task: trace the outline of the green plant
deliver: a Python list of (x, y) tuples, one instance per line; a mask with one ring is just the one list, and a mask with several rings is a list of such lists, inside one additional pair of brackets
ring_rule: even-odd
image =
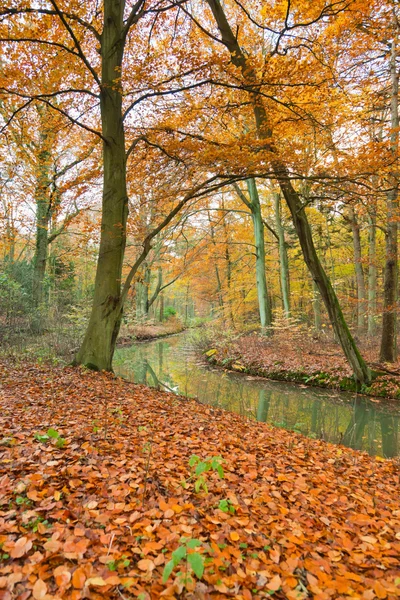
[[(192, 550), (201, 546), (202, 542), (196, 539), (192, 539), (182, 538), (181, 541), (183, 545), (179, 546), (172, 554), (172, 559), (165, 565), (163, 573), (163, 584), (167, 581), (172, 572), (176, 566), (183, 562), (185, 565), (186, 574), (189, 566), (199, 580), (202, 578), (204, 571), (204, 556), (198, 552), (188, 552), (188, 550)], [(185, 584), (187, 580), (187, 574), (185, 577)]]
[(192, 473), (188, 480), (181, 482), (182, 486), (186, 489), (188, 481), (194, 480), (194, 489), (197, 494), (202, 488), (207, 495), (208, 489), (207, 480), (205, 474), (210, 471), (216, 471), (221, 478), (224, 478), (224, 471), (222, 465), (224, 459), (220, 456), (216, 456), (203, 460), (195, 454), (190, 457), (189, 463)]
[(222, 511), (226, 513), (229, 513), (234, 514), (236, 509), (232, 503), (229, 499), (221, 499), (219, 503), (218, 508)]
[(21, 495), (17, 496), (16, 497), (15, 501), (17, 505), (21, 506), (24, 505), (29, 506), (33, 503), (25, 496), (19, 496)]
[(38, 530), (38, 525), (41, 523), (48, 528), (52, 527), (48, 520), (44, 520), (43, 517), (39, 517), (28, 522), (24, 527), (31, 530), (36, 533)]
[(176, 314), (177, 312), (175, 308), (171, 306), (166, 306), (168, 307), (165, 307), (163, 315), (164, 317), (164, 319), (168, 319), (171, 317), (176, 316)]
[(119, 559), (116, 559), (109, 562), (106, 565), (110, 571), (116, 571), (120, 568), (127, 568), (130, 564), (131, 561), (124, 555)]
[(66, 439), (62, 437), (55, 429), (49, 428), (45, 434), (39, 434), (37, 431), (34, 435), (35, 439), (42, 443), (46, 443), (51, 440), (55, 440), (55, 445), (59, 448), (63, 448), (66, 442)]
[(97, 420), (93, 420), (95, 421), (92, 421), (93, 431), (93, 433), (97, 433), (101, 428), (98, 421)]

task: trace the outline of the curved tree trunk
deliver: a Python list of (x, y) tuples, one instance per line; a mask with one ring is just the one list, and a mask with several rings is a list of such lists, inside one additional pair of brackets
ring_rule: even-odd
[(266, 275), (265, 250), (264, 228), (258, 191), (255, 179), (251, 178), (246, 181), (250, 200), (236, 182), (232, 185), (241, 200), (247, 207), (250, 210), (253, 224), (254, 239), (254, 243), (256, 254), (256, 284), (260, 321), (261, 333), (266, 334), (270, 334), (270, 327), (272, 322), (270, 298), (268, 292), (268, 287)]

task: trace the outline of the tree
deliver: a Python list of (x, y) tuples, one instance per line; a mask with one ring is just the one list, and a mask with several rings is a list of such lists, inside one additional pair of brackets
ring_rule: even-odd
[(253, 109), (258, 138), (263, 141), (270, 156), (270, 164), (277, 182), (286, 201), (292, 216), (294, 226), (299, 239), (305, 261), (325, 303), (332, 325), (344, 352), (352, 368), (357, 381), (363, 384), (371, 382), (371, 372), (361, 355), (356, 345), (345, 320), (335, 292), (321, 264), (314, 246), (311, 230), (303, 204), (299, 195), (293, 186), (289, 172), (287, 167), (280, 157), (277, 150), (263, 97), (260, 92), (257, 74), (252, 64), (249, 54), (244, 52), (230, 26), (223, 8), (219, 0), (207, 0), (220, 34), (220, 42), (226, 47), (230, 54), (232, 64), (240, 70), (243, 78), (243, 86), (249, 93)]
[(258, 190), (255, 179), (251, 178), (246, 181), (249, 198), (243, 193), (238, 184), (233, 185), (242, 202), (250, 209), (253, 225), (255, 251), (256, 255), (256, 281), (261, 330), (263, 334), (267, 333), (271, 325), (271, 310), (267, 286), (265, 256), (264, 227)]

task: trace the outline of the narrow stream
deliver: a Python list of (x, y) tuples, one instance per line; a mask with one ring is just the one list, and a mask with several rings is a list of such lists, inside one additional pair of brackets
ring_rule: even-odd
[(271, 423), (276, 426), (296, 431), (313, 438), (321, 438), (334, 443), (340, 443), (356, 449), (367, 451), (371, 455), (394, 457), (400, 455), (400, 407), (377, 399), (369, 399), (352, 394), (266, 380), (211, 368), (199, 358), (189, 344), (189, 334), (181, 334), (166, 339), (137, 343), (129, 347), (117, 349), (114, 360), (114, 369), (116, 374), (131, 381), (157, 387), (185, 396), (198, 398), (201, 402), (233, 411), (257, 420)]

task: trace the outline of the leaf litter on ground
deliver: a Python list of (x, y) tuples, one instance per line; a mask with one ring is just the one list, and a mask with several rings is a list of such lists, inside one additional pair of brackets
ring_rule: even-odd
[[(387, 599), (400, 597), (400, 533), (399, 464), (394, 460), (385, 460), (285, 431), (183, 398), (123, 381), (111, 375), (67, 368), (2, 363), (0, 369), (0, 443), (0, 600), (35, 600), (125, 598), (154, 599), (260, 598), (329, 600), (335, 598)], [(193, 464), (212, 465), (199, 469), (207, 487), (197, 485)]]

